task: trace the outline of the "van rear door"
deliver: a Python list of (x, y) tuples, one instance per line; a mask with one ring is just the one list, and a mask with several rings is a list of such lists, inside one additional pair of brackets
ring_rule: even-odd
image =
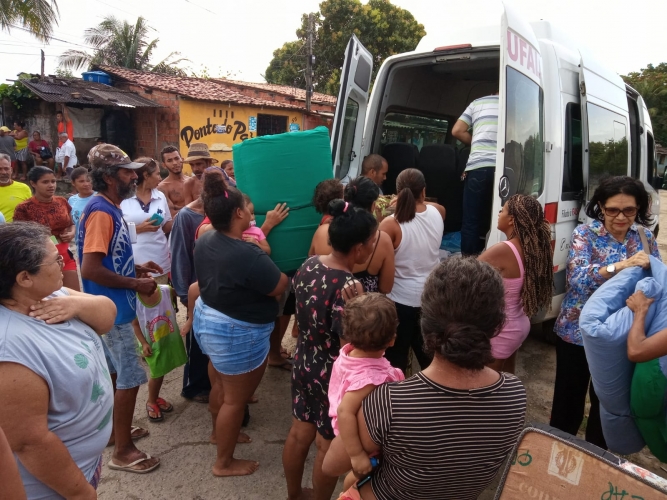
[[(582, 124), (583, 154), (583, 175), (585, 188), (584, 207), (588, 203), (603, 176), (631, 175), (630, 168), (631, 161), (629, 117), (625, 85), (620, 77), (597, 62), (586, 52), (580, 51), (581, 58), (579, 76)], [(585, 222), (586, 218), (584, 209), (580, 213), (580, 221)]]
[[(500, 82), (496, 176), (496, 184), (498, 188), (498, 196), (494, 196), (493, 214), (498, 213), (507, 199), (514, 194), (525, 194), (540, 198), (544, 190), (544, 111), (542, 83), (542, 60), (539, 50), (539, 43), (531, 27), (509, 5), (505, 4), (501, 23)], [(492, 227), (489, 245), (500, 240), (501, 236), (498, 230)]]
[(368, 105), (368, 97), (373, 65), (372, 55), (353, 34), (347, 46), (345, 54), (345, 60), (341, 77), (341, 84), (334, 119), (331, 142), (334, 177), (344, 179), (350, 174), (352, 178), (358, 175), (361, 159), (361, 148), (363, 137), (365, 119)]

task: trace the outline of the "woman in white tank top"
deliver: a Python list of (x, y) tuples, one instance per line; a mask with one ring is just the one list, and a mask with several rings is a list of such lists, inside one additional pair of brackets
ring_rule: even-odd
[(396, 185), (398, 194), (395, 214), (383, 220), (379, 228), (390, 236), (395, 250), (395, 276), (393, 288), (388, 295), (396, 304), (399, 322), (395, 344), (385, 352), (385, 356), (394, 366), (406, 372), (409, 350), (411, 346), (422, 369), (430, 364), (430, 357), (423, 352), (420, 322), (420, 309), (421, 296), (426, 279), (439, 262), (439, 250), (444, 229), (445, 208), (440, 205), (425, 202), (425, 180), (423, 175), (418, 169), (407, 169), (399, 174)]

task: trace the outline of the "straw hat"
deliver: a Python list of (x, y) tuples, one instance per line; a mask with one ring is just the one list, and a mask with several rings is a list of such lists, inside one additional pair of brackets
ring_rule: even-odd
[(213, 164), (218, 163), (218, 160), (212, 157), (209, 151), (208, 146), (204, 143), (192, 143), (188, 151), (188, 156), (182, 161), (185, 163), (190, 163), (197, 160), (210, 160)]

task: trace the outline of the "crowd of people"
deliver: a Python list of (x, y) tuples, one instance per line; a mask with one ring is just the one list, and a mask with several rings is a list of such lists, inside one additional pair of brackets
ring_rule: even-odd
[[(67, 199), (55, 195), (57, 173), (48, 161), (27, 171), (27, 185), (12, 178), (11, 156), (0, 153), (0, 208), (7, 223), (0, 225), (0, 354), (0, 465), (0, 483), (29, 497), (95, 498), (105, 446), (114, 446), (108, 469), (145, 474), (159, 468), (160, 460), (134, 444), (150, 430), (132, 425), (139, 387), (148, 382), (146, 412), (149, 422), (164, 420), (175, 404), (160, 397), (163, 376), (184, 365), (181, 397), (207, 405), (212, 419), (210, 440), (218, 447), (211, 470), (217, 477), (255, 474), (260, 462), (236, 457), (236, 444), (252, 440), (242, 430), (267, 366), (291, 371), (292, 422), (282, 456), (288, 500), (331, 498), (340, 476), (347, 475), (342, 499), (475, 498), (487, 487), (514, 446), (525, 422), (526, 392), (515, 372), (516, 356), (530, 329), (530, 317), (551, 305), (553, 281), (551, 230), (540, 203), (530, 196), (512, 195), (498, 214), (497, 226), (507, 239), (480, 253), (475, 236), (469, 243), (473, 256), (441, 258), (439, 252), (447, 214), (444, 207), (427, 199), (425, 177), (419, 169), (406, 169), (397, 176), (395, 197), (380, 194), (387, 169), (384, 158), (372, 154), (364, 160), (363, 175), (345, 185), (333, 178), (315, 186), (312, 205), (323, 216), (313, 235), (308, 258), (292, 273), (282, 273), (272, 260), (267, 236), (289, 216), (289, 207), (279, 203), (257, 227), (252, 200), (236, 187), (233, 161), (218, 166), (205, 144), (193, 143), (184, 159), (173, 145), (163, 149), (159, 160), (143, 157), (132, 160), (115, 145), (99, 144), (88, 152), (88, 166), (69, 171), (75, 195)], [(600, 285), (628, 266), (649, 266), (646, 249), (659, 258), (656, 240), (648, 229), (650, 199), (641, 182), (625, 176), (603, 180), (586, 210), (592, 221), (575, 229), (567, 265), (567, 293), (557, 321), (557, 367), (551, 425), (575, 435), (583, 418), (587, 391), (592, 402), (585, 439), (606, 448), (578, 324), (581, 307)], [(302, 487), (306, 459), (313, 442), (317, 449), (312, 475), (312, 490)], [(294, 314), (296, 351), (282, 352), (281, 341)], [(177, 302), (188, 311), (186, 324), (176, 322)], [(16, 478), (8, 450), (14, 453), (21, 483)], [(190, 164), (193, 176), (183, 174), (183, 163)], [(160, 165), (169, 173), (163, 180)]]

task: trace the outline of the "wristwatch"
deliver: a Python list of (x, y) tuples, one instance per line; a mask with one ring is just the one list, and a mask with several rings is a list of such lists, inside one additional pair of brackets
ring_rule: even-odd
[(611, 275), (615, 275), (616, 271), (616, 266), (613, 264), (611, 264), (606, 267), (606, 271)]

